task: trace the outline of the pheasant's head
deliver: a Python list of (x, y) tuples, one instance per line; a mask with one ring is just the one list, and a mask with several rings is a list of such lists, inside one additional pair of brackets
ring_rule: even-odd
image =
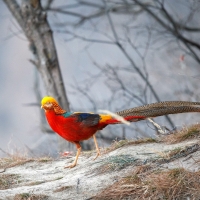
[(47, 96), (43, 98), (41, 102), (41, 109), (42, 107), (45, 111), (49, 111), (52, 110), (57, 114), (62, 114), (66, 112), (66, 111), (61, 108), (58, 103), (53, 97)]
[(53, 97), (47, 96), (46, 96), (42, 99), (41, 104), (41, 109), (42, 107), (45, 111), (49, 110), (53, 110), (55, 106), (56, 107), (60, 105), (58, 103)]

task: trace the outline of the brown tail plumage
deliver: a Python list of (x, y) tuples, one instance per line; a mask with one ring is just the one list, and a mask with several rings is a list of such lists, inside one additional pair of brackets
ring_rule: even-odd
[[(138, 118), (137, 121), (142, 120), (148, 118), (166, 115), (170, 114), (174, 114), (192, 112), (200, 112), (200, 102), (196, 102), (178, 101), (167, 101), (165, 102), (161, 102), (149, 104), (142, 106), (137, 107), (121, 111), (116, 113), (118, 115), (128, 119), (128, 121), (132, 121), (131, 118), (131, 116), (142, 116), (145, 118)], [(132, 120), (135, 121), (137, 120)]]

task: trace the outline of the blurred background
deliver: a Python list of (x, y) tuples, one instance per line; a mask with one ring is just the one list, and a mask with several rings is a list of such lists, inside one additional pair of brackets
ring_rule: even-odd
[[(48, 155), (55, 156), (64, 149), (59, 148), (57, 135), (50, 131), (44, 117), (44, 113), (40, 108), (41, 97), (51, 94), (45, 86), (44, 74), (39, 70), (41, 66), (36, 67), (35, 61), (40, 57), (34, 51), (34, 44), (27, 35), (26, 23), (30, 17), (45, 16), (53, 33), (57, 54), (66, 93), (71, 111), (86, 111), (98, 112), (98, 110), (108, 110), (114, 112), (149, 103), (172, 100), (199, 101), (200, 90), (198, 86), (200, 75), (200, 2), (196, 0), (106, 0), (66, 0), (45, 0), (41, 1), (35, 0), (12, 1), (2, 0), (0, 4), (0, 22), (1, 26), (0, 37), (0, 148), (0, 156), (3, 157), (17, 152), (34, 156)], [(97, 135), (101, 148), (109, 145), (113, 140), (129, 138), (156, 137), (155, 127), (147, 121), (140, 121), (129, 126), (123, 125), (108, 126)], [(171, 130), (193, 123), (198, 123), (200, 119), (200, 114), (187, 114), (170, 115), (169, 118), (163, 117), (156, 118), (155, 121), (162, 126), (166, 126)], [(92, 141), (87, 141), (83, 143), (83, 149), (90, 149), (94, 148)], [(20, 20), (16, 18), (14, 11), (20, 13), (24, 22), (19, 24)], [(72, 146), (68, 145), (66, 150), (73, 150)], [(24, 11), (28, 4), (30, 12)]]

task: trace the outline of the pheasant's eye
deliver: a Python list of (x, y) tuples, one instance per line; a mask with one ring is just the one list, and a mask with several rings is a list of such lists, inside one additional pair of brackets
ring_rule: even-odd
[(47, 102), (46, 101), (45, 106), (49, 108), (52, 107), (52, 103), (51, 102)]

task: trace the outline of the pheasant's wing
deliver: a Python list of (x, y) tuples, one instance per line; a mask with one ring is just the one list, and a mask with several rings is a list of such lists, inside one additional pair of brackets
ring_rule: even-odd
[(74, 113), (70, 116), (73, 117), (75, 117), (78, 123), (79, 121), (80, 125), (87, 126), (94, 126), (98, 124), (101, 118), (100, 115), (96, 114), (88, 113)]

